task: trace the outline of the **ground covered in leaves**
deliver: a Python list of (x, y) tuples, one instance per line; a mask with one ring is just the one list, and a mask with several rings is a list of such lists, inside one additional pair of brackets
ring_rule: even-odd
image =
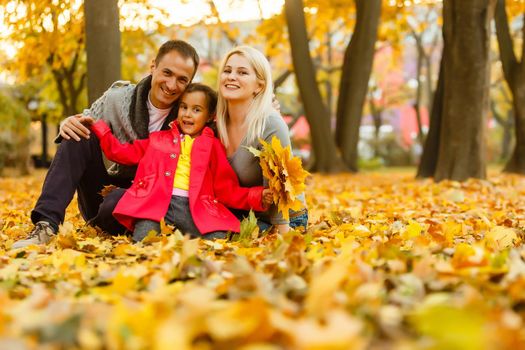
[(127, 237), (106, 237), (84, 226), (75, 205), (71, 206), (58, 236), (50, 246), (9, 250), (14, 241), (31, 230), (29, 214), (40, 189), (42, 177), (41, 173), (32, 177), (0, 179), (0, 349), (42, 348), (131, 349), (464, 349), (525, 349), (525, 248), (521, 245), (525, 232), (525, 177), (494, 175), (488, 181), (446, 182), (436, 184), (428, 180), (414, 180), (412, 173), (397, 173), (323, 176), (315, 175), (308, 181), (307, 196), (310, 208), (310, 227), (305, 235), (295, 232), (282, 236), (275, 234), (252, 238), (247, 235), (237, 242), (192, 240), (168, 232), (143, 244), (133, 245)]

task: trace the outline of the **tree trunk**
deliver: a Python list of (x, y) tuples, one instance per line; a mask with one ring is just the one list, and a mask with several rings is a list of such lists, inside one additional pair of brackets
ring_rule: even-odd
[(316, 80), (315, 70), (310, 55), (303, 8), (303, 0), (285, 0), (285, 12), (291, 47), (292, 55), (292, 59), (301, 97), (304, 105), (306, 117), (309, 123), (314, 156), (314, 162), (311, 166), (312, 171), (331, 172), (343, 170), (343, 165), (336, 148), (332, 135), (330, 127), (330, 117), (326, 107), (323, 102)]
[(433, 177), (436, 169), (440, 139), (442, 114), (443, 110), (444, 86), (444, 64), (445, 48), (444, 48), (440, 65), (440, 69), (438, 79), (436, 90), (434, 94), (431, 112), (430, 115), (429, 129), (425, 141), (423, 151), (418, 168), (416, 178), (422, 178)]
[(433, 105), (434, 93), (434, 88), (432, 76), (433, 69), (433, 65), (432, 61), (433, 53), (438, 46), (439, 40), (439, 34), (434, 34), (434, 38), (432, 41), (429, 52), (425, 54), (426, 78), (427, 96), (428, 94), (427, 102), (428, 110), (430, 111)]
[(522, 64), (518, 70), (519, 76), (515, 78), (514, 86), (510, 88), (513, 96), (513, 106), (515, 126), (514, 128), (515, 132), (515, 145), (512, 154), (504, 168), (504, 172), (521, 174), (525, 174), (525, 80), (523, 76), (524, 74)]
[(492, 17), (495, 0), (444, 0), (443, 13), (444, 22), (443, 29), (446, 49), (445, 51), (444, 94), (439, 153), (435, 176), (436, 181), (447, 179), (463, 181), (469, 178), (486, 178), (485, 141), (486, 117), (489, 105), (490, 61), (490, 24)]
[(427, 108), (430, 112), (431, 107), (432, 109), (434, 94), (434, 89), (432, 75), (432, 56), (429, 54), (425, 54), (424, 64), (426, 68), (426, 79), (427, 101)]
[(42, 144), (42, 148), (41, 161), (44, 166), (48, 163), (49, 156), (48, 155), (48, 133), (47, 118), (47, 114), (43, 112), (41, 119), (41, 128)]
[[(522, 52), (521, 61), (518, 61), (513, 49), (513, 41), (511, 37), (505, 6), (505, 0), (497, 0), (497, 3), (495, 16), (496, 30), (504, 76), (512, 95), (513, 109), (515, 129), (515, 145), (510, 158), (504, 168), (505, 172), (525, 174), (525, 58), (523, 55), (525, 52), (525, 45), (522, 45)], [(522, 23), (522, 34), (525, 34), (525, 25)]]
[[(330, 118), (332, 120), (333, 110), (333, 92), (332, 83), (331, 79), (332, 73), (331, 71), (327, 71), (327, 77), (325, 81), (327, 108)], [(325, 42), (327, 49), (327, 55), (326, 59), (328, 68), (333, 66), (332, 43), (332, 39), (333, 35), (331, 31), (326, 32), (326, 42)]]
[(415, 39), (418, 53), (417, 60), (416, 78), (417, 84), (416, 95), (414, 107), (416, 114), (416, 120), (418, 128), (418, 141), (422, 147), (424, 143), (424, 137), (423, 132), (421, 110), (421, 106), (422, 92), (423, 88), (421, 82), (421, 75), (425, 57), (425, 54), (421, 37), (417, 35), (414, 31), (412, 34)]
[(368, 88), (368, 84), (372, 68), (379, 20), (381, 11), (381, 0), (355, 0), (357, 15), (355, 29), (349, 44), (345, 51), (337, 107), (336, 136), (336, 142), (342, 154), (343, 160), (351, 171), (357, 171), (359, 130), (361, 124), (362, 112)]
[(113, 82), (120, 79), (121, 75), (121, 55), (118, 0), (84, 0), (85, 21), (88, 83), (88, 98), (89, 104), (92, 104), (96, 99), (102, 95)]
[(512, 115), (513, 116), (509, 116), (503, 126), (502, 147), (501, 159), (504, 160), (508, 160), (511, 153), (511, 148), (513, 135), (514, 125), (514, 116)]

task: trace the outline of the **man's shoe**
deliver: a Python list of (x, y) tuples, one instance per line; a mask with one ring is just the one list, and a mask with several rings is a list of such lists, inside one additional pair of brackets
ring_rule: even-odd
[(12, 245), (12, 249), (24, 248), (30, 245), (44, 245), (50, 242), (52, 238), (56, 236), (55, 230), (53, 228), (48, 222), (44, 221), (40, 221), (35, 224), (35, 226), (25, 239), (17, 241)]

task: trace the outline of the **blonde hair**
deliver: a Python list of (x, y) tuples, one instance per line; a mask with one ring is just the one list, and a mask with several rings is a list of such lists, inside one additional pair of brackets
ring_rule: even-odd
[[(249, 145), (261, 137), (268, 117), (274, 110), (272, 106), (273, 84), (271, 74), (271, 68), (269, 63), (265, 56), (258, 50), (249, 46), (238, 46), (226, 54), (219, 68), (219, 75), (221, 74), (229, 58), (236, 54), (246, 58), (254, 70), (256, 75), (257, 81), (262, 85), (262, 90), (254, 96), (254, 99), (247, 114), (244, 122), (247, 127), (246, 140)], [(220, 85), (218, 88), (218, 99), (216, 123), (221, 141), (226, 148), (229, 144), (227, 129), (229, 117), (227, 102), (220, 92)]]

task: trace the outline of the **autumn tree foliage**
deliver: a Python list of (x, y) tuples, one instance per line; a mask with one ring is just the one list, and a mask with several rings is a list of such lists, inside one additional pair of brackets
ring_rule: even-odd
[(417, 51), (415, 79), (417, 83), (416, 92), (414, 100), (414, 107), (416, 114), (418, 129), (418, 141), (422, 146), (424, 143), (424, 136), (422, 116), (422, 110), (425, 106), (429, 112), (432, 107), (434, 92), (434, 82), (433, 75), (434, 69), (433, 58), (434, 54), (440, 46), (441, 42), (441, 31), (436, 30), (437, 26), (442, 25), (442, 18), (441, 14), (442, 6), (441, 2), (431, 2), (411, 11), (404, 7), (405, 13), (402, 14), (402, 19), (406, 24), (406, 30), (414, 40)]
[[(355, 1), (355, 8), (356, 17), (354, 30), (345, 52), (342, 64), (342, 71), (339, 83), (339, 96), (337, 104), (335, 138), (338, 151), (346, 168), (353, 171), (357, 171), (357, 147), (363, 107), (368, 89), (368, 82), (372, 68), (378, 24), (381, 11), (381, 0), (373, 1)], [(300, 46), (308, 48), (308, 36), (305, 29), (301, 29), (296, 26), (307, 26), (305, 21), (298, 21), (300, 16), (304, 16), (304, 11), (300, 11), (300, 7), (304, 8), (303, 2), (290, 1), (285, 4), (295, 3), (294, 13), (287, 12), (287, 21), (294, 67), (307, 117), (311, 124), (313, 120), (317, 126), (322, 119), (331, 120), (330, 109), (324, 106), (324, 111), (320, 109), (323, 104), (323, 100), (320, 95), (316, 97), (311, 94), (314, 88), (310, 83), (306, 86), (303, 77), (311, 65), (306, 62), (311, 59), (311, 55), (308, 49), (294, 55), (294, 51), (298, 51)], [(346, 2), (317, 3), (310, 1), (307, 5), (312, 6), (319, 12), (326, 12), (327, 14), (318, 18), (334, 21), (349, 15), (351, 6), (350, 1)], [(334, 152), (330, 142), (326, 140), (331, 134), (324, 132), (322, 137), (325, 144), (324, 149), (317, 149), (313, 141), (316, 160), (326, 158), (331, 159), (331, 167), (320, 167), (316, 164), (315, 170), (332, 171), (340, 169), (338, 153)], [(319, 27), (325, 29), (329, 27), (320, 20), (314, 27), (315, 32)], [(299, 30), (306, 32), (301, 38), (296, 34)], [(307, 104), (315, 105), (316, 110), (306, 107)], [(315, 75), (315, 68), (309, 76)], [(321, 158), (317, 153), (326, 154)], [(291, 4), (284, 7), (289, 9)], [(343, 19), (343, 23), (349, 22)], [(330, 35), (330, 31), (324, 34)], [(328, 38), (327, 43), (332, 42)]]
[[(416, 24), (411, 28), (407, 18), (415, 15), (416, 4), (409, 1), (384, 2), (380, 1), (339, 1), (321, 2), (314, 0), (303, 1), (307, 43), (300, 43), (297, 37), (291, 37), (291, 33), (300, 30), (289, 23), (287, 32), (279, 33), (285, 23), (280, 15), (260, 25), (259, 32), (267, 38), (267, 52), (277, 53), (283, 50), (289, 50), (288, 45), (294, 47), (306, 45), (314, 67), (316, 80), (321, 94), (321, 99), (312, 104), (318, 105), (322, 103), (326, 106), (324, 112), (317, 111), (315, 115), (306, 116), (310, 123), (311, 119), (335, 118), (336, 122), (333, 131), (338, 151), (341, 156), (345, 167), (353, 171), (357, 171), (359, 130), (363, 113), (363, 106), (366, 100), (375, 55), (378, 49), (387, 45), (394, 47), (398, 57), (403, 37), (412, 33), (420, 40), (427, 26)], [(431, 75), (429, 63), (431, 51), (426, 51), (421, 42), (421, 67), (425, 66), (427, 74)], [(417, 8), (428, 8), (428, 13), (434, 13), (435, 4), (426, 2)], [(332, 115), (332, 99), (333, 95), (338, 96), (336, 112)], [(304, 53), (296, 58), (303, 61), (301, 67), (305, 67), (305, 62), (309, 59)], [(303, 75), (301, 68), (294, 66), (296, 75)], [(299, 89), (312, 89), (312, 87), (299, 85)], [(417, 103), (421, 103), (421, 91)], [(305, 104), (305, 96), (300, 101)], [(336, 153), (331, 157), (339, 157)]]
[(337, 153), (330, 126), (330, 117), (321, 96), (316, 80), (315, 70), (310, 56), (303, 9), (304, 8), (302, 0), (287, 0), (285, 3), (285, 10), (289, 33), (292, 52), (292, 59), (294, 64), (295, 74), (305, 109), (306, 115), (310, 125), (314, 155), (314, 163), (312, 170), (328, 172), (332, 171), (341, 170), (342, 166), (341, 161)]
[[(55, 101), (62, 108), (54, 117), (58, 119), (77, 113), (87, 106), (86, 85), (87, 77), (85, 21), (83, 3), (75, 1), (4, 0), (0, 4), (8, 32), (3, 37), (18, 48), (16, 54), (6, 65), (7, 70), (15, 77), (18, 83), (26, 82), (30, 78), (39, 80), (43, 86), (39, 96), (42, 100)], [(137, 57), (156, 46), (150, 32), (146, 32), (140, 25), (154, 27), (157, 32), (162, 32), (164, 19), (166, 14), (142, 0), (119, 2), (120, 8), (126, 10), (122, 33), (123, 67), (122, 71), (124, 79), (132, 79), (138, 70), (145, 70)], [(109, 50), (102, 45), (98, 47), (95, 43), (90, 47), (95, 50)], [(103, 60), (108, 58), (103, 52), (99, 54)], [(116, 2), (113, 2), (113, 16), (116, 10)], [(108, 69), (113, 65), (106, 61)], [(110, 3), (104, 1), (104, 8)], [(103, 20), (94, 16), (93, 20)], [(109, 83), (103, 82), (107, 89)], [(111, 69), (112, 73), (119, 70)], [(89, 11), (90, 2), (87, 6)]]
[(80, 2), (32, 1), (14, 0), (3, 2), (4, 10), (4, 21), (10, 33), (9, 38), (18, 48), (16, 55), (7, 66), (8, 70), (14, 73), (21, 82), (25, 81), (31, 77), (40, 76), (44, 80), (53, 82), (54, 93), (58, 95), (58, 100), (62, 108), (62, 114), (69, 115), (76, 114), (85, 103), (83, 99), (85, 90), (86, 70), (81, 68), (85, 65), (85, 45), (83, 16)]
[(357, 163), (358, 159), (357, 146), (359, 139), (359, 128), (361, 124), (362, 113), (368, 89), (368, 83), (372, 69), (378, 27), (382, 4), (382, 0), (356, 0), (356, 19), (354, 31), (344, 54), (337, 107), (336, 141), (346, 165), (353, 171), (358, 171)]

